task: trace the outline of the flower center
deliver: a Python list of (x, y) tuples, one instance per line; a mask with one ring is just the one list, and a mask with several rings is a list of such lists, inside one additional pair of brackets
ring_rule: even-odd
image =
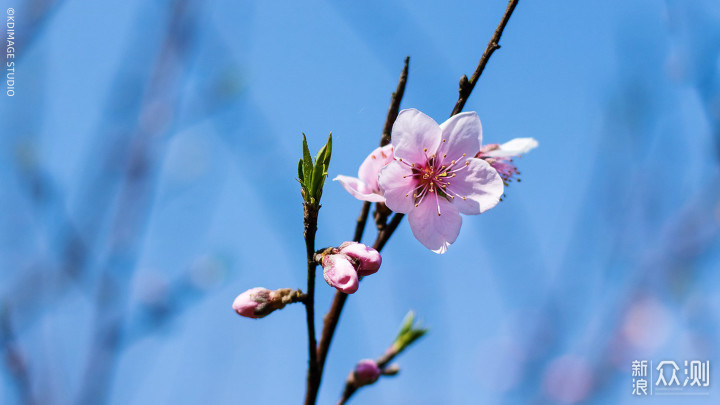
[(466, 197), (458, 194), (456, 177), (457, 173), (467, 168), (470, 163), (465, 154), (446, 164), (447, 158), (446, 153), (439, 157), (435, 154), (428, 156), (427, 149), (424, 149), (425, 157), (424, 162), (420, 164), (408, 163), (401, 159), (397, 160), (410, 167), (412, 174), (403, 177), (411, 177), (415, 183), (415, 187), (411, 193), (408, 193), (404, 196), (410, 198), (412, 192), (416, 208), (423, 202), (425, 198), (434, 198), (436, 203), (438, 216), (441, 216), (440, 201), (440, 197), (451, 202), (457, 197), (465, 201)]

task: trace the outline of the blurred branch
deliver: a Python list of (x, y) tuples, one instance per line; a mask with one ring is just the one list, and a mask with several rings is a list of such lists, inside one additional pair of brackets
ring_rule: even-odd
[(155, 108), (167, 102), (179, 84), (182, 68), (189, 49), (191, 33), (198, 18), (195, 9), (190, 7), (190, 0), (176, 0), (171, 7), (171, 18), (161, 50), (153, 68), (145, 98), (138, 116), (153, 120), (137, 129), (128, 146), (127, 155), (127, 169), (118, 196), (118, 204), (111, 232), (111, 250), (101, 269), (102, 273), (95, 306), (95, 329), (86, 366), (84, 383), (77, 403), (84, 405), (93, 405), (105, 403), (117, 361), (125, 328), (128, 283), (137, 259), (137, 244), (142, 234), (150, 204), (157, 166), (153, 160), (156, 139), (160, 133), (165, 131), (172, 119), (172, 114), (156, 115)]
[(6, 366), (17, 389), (19, 398), (23, 404), (32, 405), (36, 403), (32, 394), (31, 377), (26, 362), (26, 358), (23, 354), (18, 344), (11, 320), (10, 308), (5, 302), (0, 307), (0, 347), (3, 348)]

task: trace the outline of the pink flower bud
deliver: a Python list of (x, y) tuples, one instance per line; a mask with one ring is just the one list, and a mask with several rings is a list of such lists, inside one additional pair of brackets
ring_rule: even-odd
[(349, 257), (343, 254), (328, 254), (322, 258), (322, 265), (326, 282), (331, 286), (347, 294), (351, 294), (357, 291), (359, 285), (359, 281), (357, 272), (353, 266)]
[(358, 362), (353, 373), (355, 382), (358, 387), (374, 383), (380, 376), (381, 372), (377, 364), (374, 360), (370, 359), (365, 359)]
[(260, 313), (259, 309), (262, 309), (271, 299), (271, 295), (272, 291), (261, 287), (257, 287), (246, 291), (236, 297), (233, 303), (232, 307), (239, 315), (250, 318), (261, 318), (267, 314)]
[(380, 267), (382, 260), (380, 253), (376, 250), (363, 244), (355, 242), (346, 242), (339, 246), (340, 253), (344, 254), (355, 260), (357, 265), (357, 272), (359, 276), (366, 276), (377, 272)]

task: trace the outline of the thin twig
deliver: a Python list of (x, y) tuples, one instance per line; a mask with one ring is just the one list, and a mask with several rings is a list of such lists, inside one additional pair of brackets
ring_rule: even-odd
[(399, 225), (405, 215), (401, 213), (395, 213), (389, 223), (380, 230), (373, 246), (374, 250), (381, 251), (387, 242)]
[[(339, 319), (348, 295), (337, 290), (330, 308), (324, 318), (324, 322), (319, 344), (317, 348), (317, 354), (319, 373), (321, 378), (323, 371), (325, 362)], [(401, 73), (396, 90), (392, 95), (390, 104), (383, 129), (380, 145), (383, 146), (389, 144), (392, 127), (397, 117), (407, 81), (409, 69), (409, 56), (404, 59), (404, 66)], [(361, 213), (358, 219), (354, 236), (354, 241), (359, 242), (361, 241), (370, 208), (370, 202), (364, 202)], [(314, 389), (319, 390), (319, 386)]]
[(308, 363), (307, 384), (305, 402), (306, 405), (314, 405), (316, 401), (321, 378), (320, 368), (317, 357), (317, 344), (315, 332), (314, 309), (315, 274), (317, 265), (315, 258), (315, 237), (317, 229), (317, 219), (319, 206), (316, 206), (310, 203), (304, 203), (304, 235), (306, 244), (307, 266), (308, 275), (307, 286), (307, 294), (304, 301), (306, 312), (308, 336), (309, 364)]
[(483, 72), (486, 65), (494, 51), (500, 48), (499, 42), (504, 29), (510, 18), (519, 0), (510, 0), (502, 19), (490, 40), (483, 54), (475, 71), (469, 81), (465, 75), (460, 79), (458, 100), (451, 114), (453, 116), (461, 112), (466, 102)]
[(353, 241), (357, 242), (361, 242), (367, 220), (371, 204), (369, 201), (365, 201), (362, 207), (361, 212), (358, 218), (355, 233), (353, 239)]
[[(344, 405), (356, 391), (360, 388), (356, 382), (352, 373), (351, 373), (347, 380), (344, 388), (343, 393), (340, 399), (337, 403), (337, 405)], [(384, 354), (375, 360), (375, 362), (380, 370), (384, 370), (385, 368), (400, 352), (395, 349), (391, 346)], [(384, 372), (380, 374), (385, 375)]]
[[(503, 17), (490, 40), (481, 58), (477, 67), (469, 81), (464, 74), (460, 81), (458, 100), (451, 114), (453, 116), (461, 112), (467, 100), (472, 92), (486, 65), (494, 51), (500, 48), (499, 41), (504, 29), (508, 22), (519, 0), (510, 0)], [(379, 226), (377, 238), (373, 246), (376, 250), (381, 251), (399, 225), (405, 215), (401, 213), (395, 213), (390, 221), (387, 225)], [(332, 315), (338, 319), (340, 315), (340, 312), (347, 296), (339, 298), (337, 293), (331, 310), (326, 317)], [(358, 390), (353, 384), (346, 383), (343, 393), (338, 405), (345, 404), (353, 394)], [(398, 353), (387, 353), (376, 361), (381, 368), (389, 363)], [(336, 302), (338, 302), (337, 314), (333, 313), (336, 308)], [(391, 140), (389, 132), (387, 136), (387, 143)], [(384, 132), (382, 141), (386, 141), (386, 135)], [(337, 325), (337, 319), (334, 320), (333, 327)], [(326, 318), (326, 325), (329, 322)]]
[(403, 97), (407, 81), (409, 68), (409, 56), (407, 56), (404, 62), (404, 66), (396, 90), (392, 95), (391, 102), (386, 118), (385, 124), (383, 130), (380, 146), (384, 146), (390, 143), (392, 127), (398, 115), (400, 103)]

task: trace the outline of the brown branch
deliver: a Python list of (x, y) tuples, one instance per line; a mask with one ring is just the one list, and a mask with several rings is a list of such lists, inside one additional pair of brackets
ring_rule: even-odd
[[(401, 352), (391, 346), (384, 354), (377, 359), (375, 361), (378, 367), (381, 371), (381, 376), (394, 375), (397, 373), (398, 369), (396, 369), (392, 372), (386, 372), (385, 367)], [(352, 371), (347, 380), (341, 397), (337, 404), (338, 405), (344, 405), (357, 390), (362, 387), (357, 384)], [(387, 369), (393, 368), (392, 366)]]
[[(318, 386), (314, 387), (316, 397), (320, 381), (323, 371), (326, 358), (342, 311), (348, 295), (337, 290), (330, 308), (324, 318), (324, 322), (319, 344), (317, 348), (317, 357), (319, 373)], [(403, 96), (407, 81), (409, 69), (409, 57), (406, 57), (396, 90), (392, 95), (390, 104), (383, 129), (380, 146), (387, 145), (390, 141), (391, 130), (399, 112), (400, 104)], [(361, 242), (371, 205), (369, 202), (364, 202), (357, 223), (353, 241)]]
[(371, 204), (369, 201), (365, 201), (362, 207), (361, 212), (358, 218), (355, 233), (353, 239), (353, 241), (357, 242), (361, 242), (368, 216)]
[(462, 111), (466, 102), (483, 72), (486, 65), (494, 51), (500, 48), (499, 42), (504, 29), (508, 22), (519, 0), (510, 0), (502, 19), (490, 40), (483, 54), (475, 71), (469, 80), (465, 75), (460, 79), (459, 88), (459, 96), (457, 102), (450, 116), (454, 116)]
[(400, 103), (403, 97), (407, 81), (409, 66), (409, 56), (405, 58), (404, 65), (396, 90), (392, 95), (391, 102), (387, 115), (381, 139), (380, 146), (384, 146), (390, 143), (392, 127), (398, 115)]
[[(504, 29), (508, 22), (519, 0), (510, 0), (504, 15), (481, 58), (477, 67), (469, 81), (464, 74), (460, 81), (458, 100), (451, 114), (453, 116), (461, 112), (466, 102), (483, 72), (486, 65), (494, 51), (500, 48), (499, 41)], [(401, 213), (395, 213), (389, 223), (385, 224), (378, 224), (378, 235), (373, 247), (380, 252), (399, 225), (405, 215)], [(331, 310), (326, 317), (332, 315), (338, 319), (347, 296), (341, 297), (340, 298), (337, 293)], [(337, 405), (344, 405), (356, 391), (358, 387), (347, 381), (342, 396)], [(381, 370), (399, 353), (392, 351), (388, 351), (376, 361)], [(383, 141), (386, 145), (390, 140), (390, 133), (383, 132)], [(388, 126), (386, 122), (386, 130), (391, 131), (392, 125)], [(338, 324), (336, 318), (332, 324), (333, 328)], [(337, 314), (333, 314), (333, 310), (337, 310)]]
[(314, 309), (315, 274), (317, 263), (315, 260), (315, 239), (317, 228), (317, 218), (319, 206), (309, 203), (304, 203), (304, 234), (306, 245), (307, 267), (308, 274), (307, 279), (307, 294), (304, 302), (306, 310), (306, 315), (308, 335), (309, 365), (308, 363), (307, 384), (305, 402), (306, 405), (313, 405), (316, 403), (317, 395), (321, 379), (321, 368), (319, 365), (317, 357), (317, 344), (315, 332)]

